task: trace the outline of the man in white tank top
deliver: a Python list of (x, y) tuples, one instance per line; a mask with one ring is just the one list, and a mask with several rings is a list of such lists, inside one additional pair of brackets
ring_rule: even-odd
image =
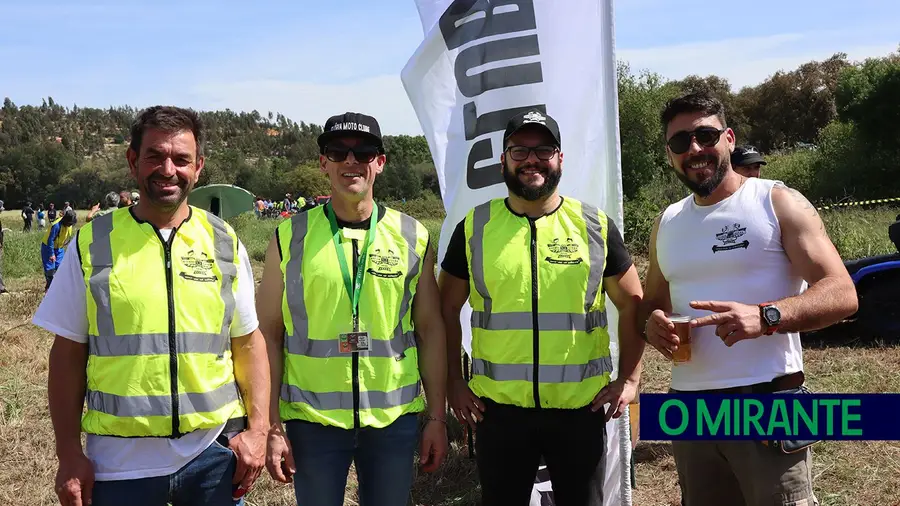
[[(751, 393), (797, 391), (804, 381), (800, 332), (824, 328), (856, 312), (857, 292), (814, 207), (799, 193), (776, 181), (745, 177), (733, 171), (730, 160), (735, 141), (734, 132), (726, 125), (723, 104), (707, 94), (692, 94), (670, 101), (662, 115), (669, 163), (677, 176), (693, 194), (669, 207), (656, 221), (651, 235), (650, 256), (642, 315), (646, 320), (645, 339), (669, 360), (680, 344), (669, 316), (679, 314), (692, 317), (691, 359), (672, 368), (672, 391)], [(685, 506), (726, 505), (818, 505), (812, 489), (810, 449), (787, 455), (756, 441), (674, 441), (673, 449)]]

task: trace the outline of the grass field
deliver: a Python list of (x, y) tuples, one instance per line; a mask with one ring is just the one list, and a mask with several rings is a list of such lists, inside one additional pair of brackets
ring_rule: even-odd
[[(43, 281), (37, 256), (41, 233), (22, 234), (17, 212), (5, 212), (2, 217), (4, 226), (13, 229), (7, 236), (3, 270), (4, 278), (12, 294), (0, 296), (0, 478), (0, 504), (43, 505), (56, 504), (52, 486), (56, 466), (46, 398), (47, 357), (53, 336), (28, 323), (43, 295)], [(897, 506), (900, 502), (900, 442), (825, 442), (814, 447), (815, 490), (822, 506)], [(840, 327), (827, 338), (807, 336), (804, 341), (804, 357), (809, 385), (818, 392), (900, 392), (900, 346), (879, 341), (862, 342), (841, 334)], [(445, 466), (434, 475), (418, 475), (411, 493), (411, 505), (476, 505), (479, 491), (474, 462), (468, 459), (459, 428), (451, 425), (452, 452)], [(887, 224), (895, 219), (897, 208), (866, 211), (832, 211), (825, 215), (828, 229), (846, 259), (894, 250), (887, 237)], [(666, 442), (640, 441), (635, 452), (637, 475), (633, 501), (636, 506), (679, 506), (680, 500), (671, 446)], [(260, 278), (265, 249), (277, 221), (235, 220), (235, 226), (253, 260), (255, 277)], [(265, 474), (246, 500), (250, 506), (295, 505), (291, 487), (273, 483)], [(669, 365), (654, 350), (646, 352), (642, 392), (665, 392), (670, 378)], [(355, 483), (352, 474), (348, 483), (346, 504), (356, 504)], [(441, 220), (424, 220), (437, 244)], [(637, 258), (638, 265), (643, 271), (647, 261)]]

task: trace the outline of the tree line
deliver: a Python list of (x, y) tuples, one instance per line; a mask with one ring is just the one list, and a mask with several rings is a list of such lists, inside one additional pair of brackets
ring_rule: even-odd
[[(634, 71), (625, 61), (618, 65), (618, 81), (623, 183), (626, 206), (626, 234), (640, 241), (647, 234), (653, 216), (667, 204), (683, 196), (683, 189), (668, 170), (659, 115), (666, 101), (685, 92), (705, 90), (714, 94), (725, 104), (728, 125), (734, 129), (739, 144), (752, 144), (768, 157), (763, 177), (778, 178), (806, 193), (812, 200), (821, 202), (900, 196), (900, 180), (896, 173), (900, 152), (900, 50), (884, 57), (852, 63), (843, 52), (824, 60), (808, 62), (791, 71), (778, 71), (758, 84), (734, 91), (726, 79), (714, 75), (668, 80), (649, 70)], [(0, 112), (0, 196), (10, 208), (27, 199), (35, 203), (67, 200), (81, 207), (98, 202), (106, 191), (133, 187), (124, 159), (130, 124), (138, 111), (128, 106), (104, 108), (65, 107), (48, 98), (39, 106), (17, 106), (7, 97)], [(288, 192), (310, 196), (328, 194), (328, 181), (319, 173), (316, 137), (323, 131), (320, 125), (294, 122), (280, 113), (238, 112), (227, 110), (200, 112), (208, 128), (207, 163), (199, 184), (234, 183), (262, 196), (275, 198)], [(439, 198), (439, 184), (424, 136), (386, 136), (388, 167), (376, 186), (376, 197), (383, 200)]]

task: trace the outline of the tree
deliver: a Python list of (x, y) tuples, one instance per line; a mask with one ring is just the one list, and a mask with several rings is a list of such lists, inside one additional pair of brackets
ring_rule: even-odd
[(835, 95), (837, 111), (841, 121), (855, 123), (861, 133), (871, 142), (876, 142), (882, 147), (889, 147), (897, 148), (900, 144), (900, 67), (900, 50), (885, 58), (869, 58), (861, 65), (846, 68), (841, 74)]
[(746, 120), (750, 126), (749, 142), (764, 151), (791, 148), (800, 143), (814, 143), (820, 131), (836, 117), (834, 94), (841, 71), (849, 65), (846, 54), (839, 53), (822, 62), (809, 62), (790, 72), (778, 72), (752, 90), (747, 91), (742, 103), (745, 107)]
[(660, 114), (667, 101), (680, 93), (678, 87), (670, 83), (665, 83), (663, 78), (658, 74), (645, 71), (639, 75), (633, 75), (627, 63), (620, 62), (617, 69), (619, 108), (619, 118), (623, 188), (626, 200), (635, 197), (639, 189), (665, 170), (667, 163), (665, 155)]

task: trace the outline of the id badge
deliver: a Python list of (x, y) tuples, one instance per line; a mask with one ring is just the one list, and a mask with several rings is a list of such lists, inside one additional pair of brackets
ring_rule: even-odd
[(339, 339), (339, 351), (342, 353), (349, 353), (369, 350), (369, 337), (367, 332), (356, 332), (350, 333), (340, 334)]

